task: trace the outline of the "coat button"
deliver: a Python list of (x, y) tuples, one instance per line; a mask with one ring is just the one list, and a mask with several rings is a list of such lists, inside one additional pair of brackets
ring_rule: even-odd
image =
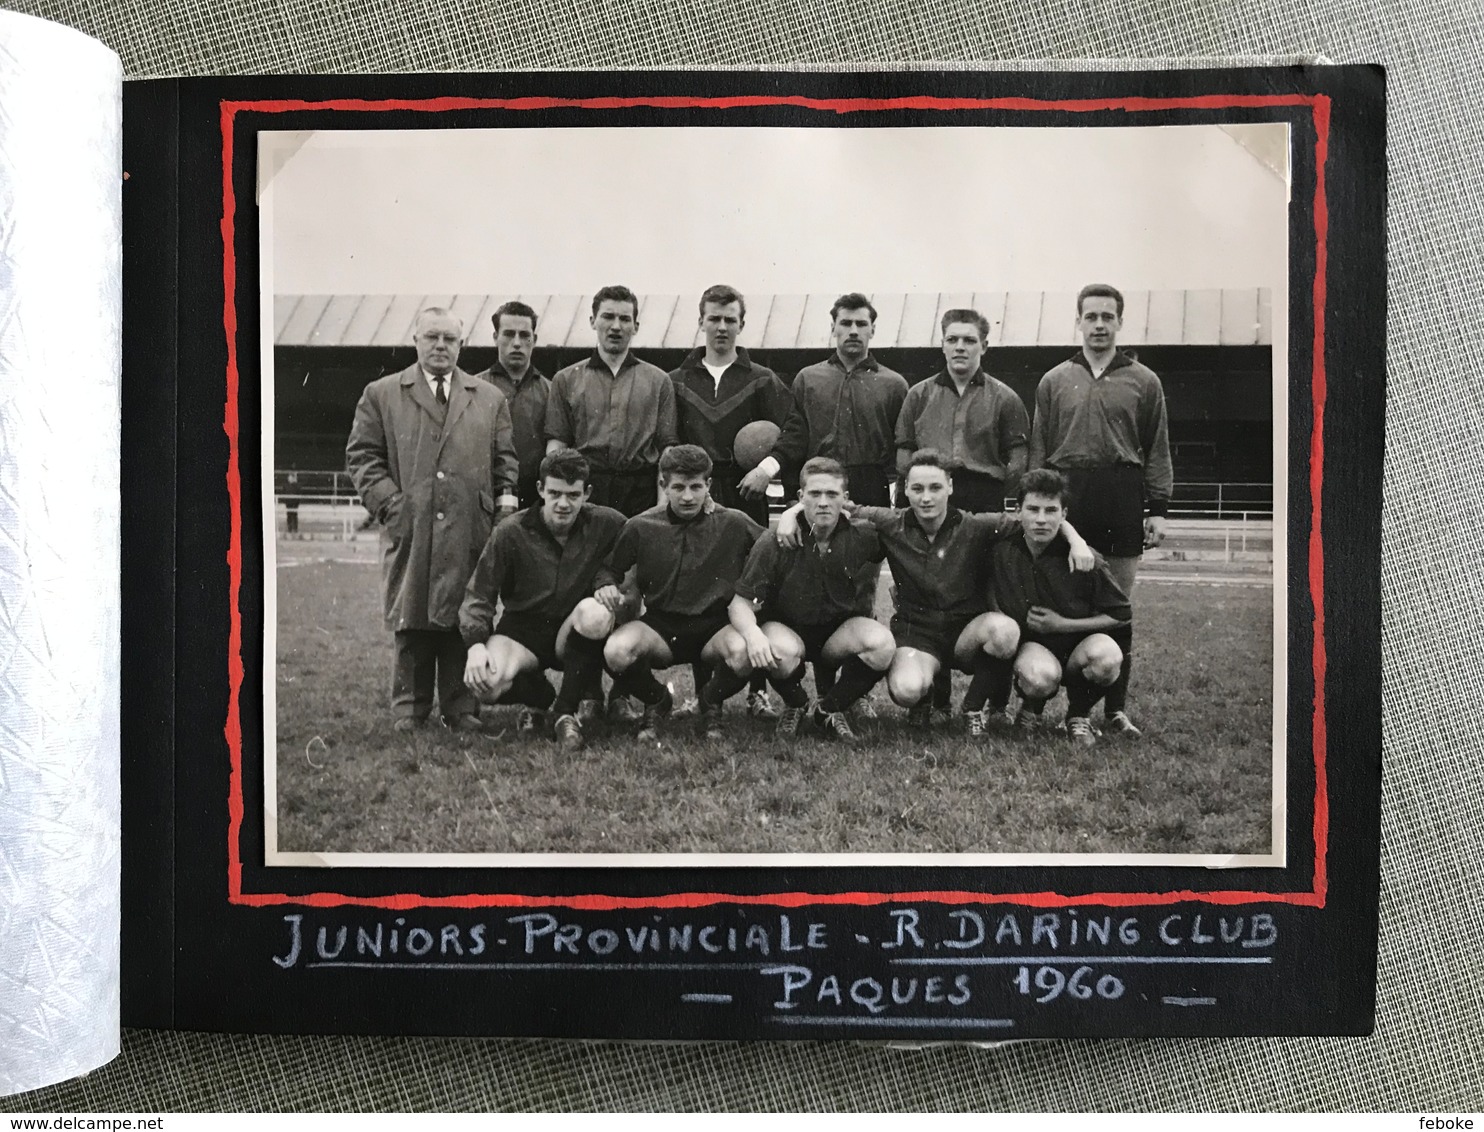
[(445, 478), (445, 473), (441, 470), (436, 473), (437, 479), (441, 480)]
[(444, 513), (440, 511), (441, 512), (437, 512), (436, 517), (439, 521), (444, 519)]

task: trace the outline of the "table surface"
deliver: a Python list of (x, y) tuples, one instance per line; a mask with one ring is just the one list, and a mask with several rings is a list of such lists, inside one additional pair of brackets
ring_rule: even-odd
[[(1335, 62), (1385, 62), (1390, 84), (1389, 406), (1383, 539), (1385, 774), (1378, 1032), (1370, 1039), (1313, 1039), (1026, 1042), (989, 1049), (946, 1047), (906, 1051), (863, 1043), (662, 1044), (243, 1036), (126, 1031), (122, 1057), (86, 1078), (0, 1102), (0, 1107), (47, 1112), (295, 1109), (691, 1109), (1042, 1110), (1479, 1109), (1484, 992), (1477, 947), (1481, 846), (1478, 710), (1484, 657), (1474, 613), (1484, 502), (1476, 482), (1484, 400), (1460, 363), (1444, 364), (1481, 277), (1483, 111), (1476, 95), (1476, 13), (1458, 0), (1381, 4), (1359, 0), (1249, 0), (1037, 5), (985, 0), (966, 22), (964, 6), (944, 0), (891, 0), (870, 6), (778, 0), (763, 17), (745, 2), (719, 14), (690, 0), (616, 5), (602, 21), (563, 0), (531, 0), (514, 19), (483, 3), (302, 0), (120, 4), (108, 0), (10, 1), (9, 7), (75, 26), (113, 46), (130, 75), (704, 66), (708, 65), (1322, 54)], [(1430, 536), (1419, 541), (1404, 526), (1414, 507), (1426, 507)], [(1456, 495), (1440, 507), (1428, 493), (1445, 486)]]

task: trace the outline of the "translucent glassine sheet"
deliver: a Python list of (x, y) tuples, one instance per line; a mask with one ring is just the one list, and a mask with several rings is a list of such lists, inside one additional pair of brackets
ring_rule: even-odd
[(0, 1094), (29, 1090), (91, 1070), (115, 1056), (119, 1047), (119, 436), (121, 329), (121, 65), (111, 50), (74, 30), (11, 12), (0, 12)]

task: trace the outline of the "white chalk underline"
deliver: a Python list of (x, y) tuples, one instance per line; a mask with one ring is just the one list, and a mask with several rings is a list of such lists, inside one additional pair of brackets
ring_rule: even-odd
[(1271, 956), (1255, 957), (1239, 956), (1231, 957), (1197, 956), (1053, 956), (988, 956), (951, 958), (896, 958), (889, 961), (894, 964), (933, 966), (970, 966), (1023, 964), (1047, 966), (1069, 964), (1103, 965), (1110, 964), (1271, 964)]
[(998, 1018), (907, 1018), (882, 1016), (850, 1017), (778, 1014), (768, 1018), (771, 1022), (791, 1025), (864, 1026), (910, 1028), (968, 1028), (972, 1029), (995, 1028), (1010, 1028), (1014, 1026), (1013, 1020)]

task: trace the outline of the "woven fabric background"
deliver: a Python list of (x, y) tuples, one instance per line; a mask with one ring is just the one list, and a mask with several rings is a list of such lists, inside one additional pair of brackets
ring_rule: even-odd
[(1338, 62), (1383, 61), (1390, 69), (1390, 386), (1384, 515), (1385, 780), (1378, 1033), (1368, 1040), (1240, 1040), (1023, 1043), (990, 1050), (945, 1048), (908, 1052), (861, 1044), (648, 1045), (227, 1036), (126, 1032), (122, 1057), (91, 1077), (9, 1100), (10, 1107), (43, 1111), (226, 1109), (1363, 1109), (1484, 1109), (1484, 972), (1480, 964), (1484, 793), (1478, 723), (1484, 661), (1476, 594), (1484, 577), (1484, 493), (1478, 491), (1484, 396), (1470, 366), (1484, 242), (1484, 106), (1477, 94), (1477, 7), (1454, 0), (1378, 3), (1373, 0), (1131, 0), (1123, 5), (887, 0), (873, 5), (787, 0), (714, 8), (691, 0), (501, 4), (428, 0), (11, 0), (12, 7), (79, 27), (118, 50), (130, 75), (764, 64), (1322, 54)]

